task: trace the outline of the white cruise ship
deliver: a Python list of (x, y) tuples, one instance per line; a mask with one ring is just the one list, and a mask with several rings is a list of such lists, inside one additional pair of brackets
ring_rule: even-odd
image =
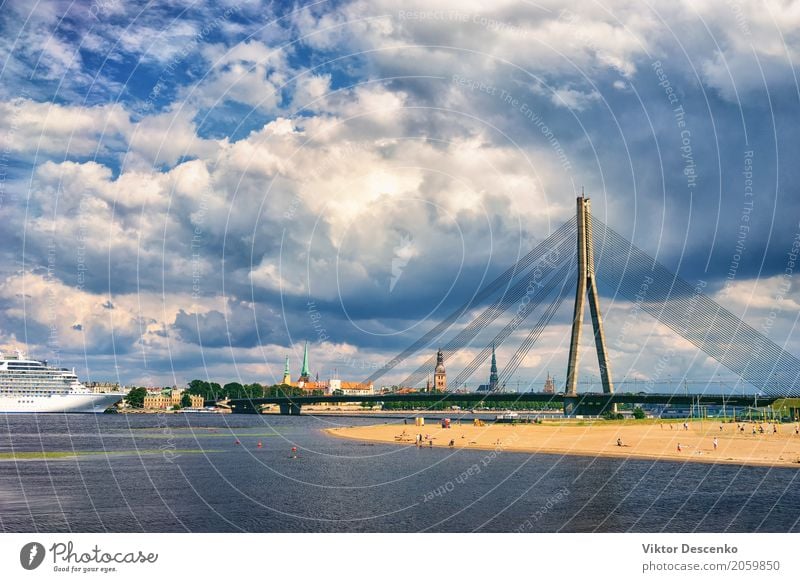
[(63, 368), (55, 368), (42, 361), (26, 359), (23, 353), (17, 350), (14, 356), (5, 355), (0, 351), (0, 413), (18, 413), (22, 412), (41, 413), (75, 412), (90, 413), (101, 413), (124, 397), (124, 393), (94, 393), (80, 382), (74, 372)]

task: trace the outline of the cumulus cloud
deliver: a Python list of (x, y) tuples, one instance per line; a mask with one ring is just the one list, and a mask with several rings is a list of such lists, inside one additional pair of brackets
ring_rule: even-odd
[[(53, 324), (66, 352), (143, 352), (157, 378), (199, 373), (200, 345), (208, 357), (203, 374), (223, 372), (232, 360), (244, 379), (263, 379), (274, 371), (294, 340), (311, 338), (322, 371), (345, 364), (331, 353), (345, 353), (353, 376), (389, 358), (573, 214), (575, 196), (585, 185), (597, 215), (653, 252), (706, 276), (705, 259), (732, 247), (742, 206), (742, 149), (754, 149), (759, 193), (747, 249), (763, 250), (765, 276), (757, 293), (738, 287), (720, 293), (719, 300), (761, 317), (778, 282), (768, 278), (780, 269), (785, 227), (798, 206), (787, 197), (766, 200), (797, 172), (779, 159), (763, 120), (771, 102), (751, 96), (766, 85), (777, 102), (775, 134), (797, 117), (791, 101), (797, 55), (796, 5), (768, 2), (761, 6), (732, 2), (637, 6), (622, 1), (589, 6), (580, 3), (440, 2), (353, 1), (284, 9), (253, 6), (197, 6), (197, 12), (180, 17), (170, 6), (147, 9), (137, 19), (122, 2), (86, 33), (79, 52), (73, 38), (93, 16), (83, 6), (60, 20), (58, 6), (42, 4), (26, 28), (22, 9), (14, 7), (20, 41), (40, 47), (39, 80), (22, 81), (36, 54), (26, 48), (11, 54), (0, 104), (0, 139), (4, 139), (4, 185), (19, 195), (0, 204), (7, 225), (0, 238), (10, 268), (0, 278), (4, 341), (17, 342), (26, 323), (44, 351)], [(640, 349), (678, 351), (672, 366), (709, 363), (657, 325), (641, 322), (615, 348), (619, 368), (638, 378), (650, 375), (656, 359)], [(562, 366), (567, 322), (557, 321), (523, 363), (524, 374)], [(685, 128), (699, 178), (697, 191), (687, 186)], [(618, 333), (628, 307), (610, 303), (609, 334)], [(77, 306), (53, 319), (46, 305), (53, 294)], [(783, 135), (780, 154), (789, 160), (797, 145)], [(661, 61), (671, 91), (653, 72), (652, 62)], [(398, 378), (430, 355), (422, 354), (396, 371)], [(500, 348), (507, 361), (523, 332)], [(473, 356), (467, 350), (451, 362), (455, 371)], [(679, 127), (672, 95), (686, 113)], [(760, 247), (755, 243), (766, 231), (777, 233)], [(742, 268), (742, 284), (759, 273)], [(63, 91), (51, 84), (67, 74)], [(310, 317), (308, 299), (321, 315)]]

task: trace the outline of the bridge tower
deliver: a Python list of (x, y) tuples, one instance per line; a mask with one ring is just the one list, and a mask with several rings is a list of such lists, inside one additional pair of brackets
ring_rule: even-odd
[(577, 197), (577, 282), (565, 392), (566, 396), (577, 396), (579, 349), (587, 292), (603, 391), (610, 395), (614, 390), (603, 328), (595, 277), (590, 199), (583, 196)]

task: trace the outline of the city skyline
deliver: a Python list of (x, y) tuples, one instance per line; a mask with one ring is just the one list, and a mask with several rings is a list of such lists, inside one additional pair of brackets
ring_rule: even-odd
[[(4, 267), (0, 274), (0, 349), (24, 348), (33, 356), (76, 367), (81, 379), (171, 385), (197, 378), (278, 384), (287, 352), (297, 359), (304, 340), (318, 355), (318, 372), (332, 370), (359, 382), (435, 324), (574, 214), (574, 198), (585, 190), (596, 215), (691, 282), (703, 281), (706, 293), (792, 353), (800, 352), (793, 330), (800, 301), (791, 268), (800, 236), (796, 155), (796, 40), (788, 34), (776, 45), (773, 19), (750, 5), (635, 9), (621, 3), (612, 14), (579, 5), (523, 6), (510, 2), (488, 8), (454, 3), (432, 11), (424, 2), (383, 2), (366, 7), (354, 2), (288, 7), (252, 2), (197, 3), (190, 11), (160, 5), (143, 12), (125, 4), (8, 6), (1, 22), (6, 59), (0, 73), (1, 217), (8, 226), (0, 234)], [(632, 318), (632, 303), (599, 288), (616, 382), (653, 379), (661, 352), (676, 351), (660, 377), (710, 379), (730, 373), (648, 317)], [(564, 383), (571, 314), (565, 304), (517, 372), (522, 379), (550, 371)], [(487, 340), (446, 360), (449, 370), (463, 369)], [(527, 331), (522, 329), (496, 348), (500, 361), (507, 361)], [(426, 351), (385, 379), (396, 383), (431, 355)], [(592, 358), (583, 358), (582, 377), (598, 374)], [(791, 10), (775, 7), (777, 22), (793, 23)], [(669, 35), (676, 26), (688, 27), (679, 44)], [(481, 371), (469, 384), (486, 382)]]

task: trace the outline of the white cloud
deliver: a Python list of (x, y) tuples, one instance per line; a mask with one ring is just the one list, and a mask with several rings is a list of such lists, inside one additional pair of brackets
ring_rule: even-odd
[(14, 152), (27, 154), (31, 153), (79, 156), (105, 152), (119, 148), (123, 137), (130, 131), (131, 125), (127, 114), (121, 105), (106, 105), (90, 107), (81, 107), (37, 102), (26, 99), (19, 99), (14, 101), (0, 102), (0, 129), (7, 137), (8, 148)]

